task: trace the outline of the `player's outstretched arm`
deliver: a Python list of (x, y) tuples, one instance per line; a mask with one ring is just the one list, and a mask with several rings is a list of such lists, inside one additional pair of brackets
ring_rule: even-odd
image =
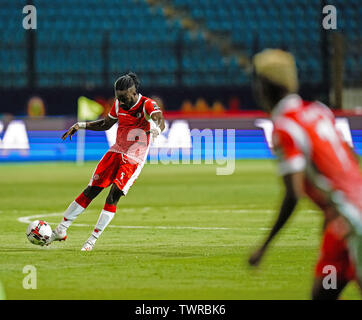
[(95, 131), (105, 131), (111, 128), (118, 120), (119, 119), (114, 119), (110, 117), (107, 115), (105, 118), (98, 120), (90, 122), (86, 122), (85, 125), (85, 129)]
[(78, 122), (68, 129), (68, 131), (63, 134), (61, 138), (63, 141), (69, 136), (70, 140), (72, 140), (72, 136), (80, 129), (85, 129), (95, 131), (105, 131), (111, 128), (118, 120), (116, 119), (110, 118), (107, 114), (107, 117), (105, 118), (94, 121), (88, 122)]
[(302, 184), (304, 173), (300, 172), (300, 173), (289, 174), (283, 177), (284, 182), (286, 191), (279, 213), (278, 217), (271, 231), (262, 246), (251, 255), (249, 259), (249, 264), (253, 266), (257, 266), (260, 262), (268, 246), (271, 241), (284, 225), (287, 221), (291, 215), (298, 201), (298, 199), (302, 194)]

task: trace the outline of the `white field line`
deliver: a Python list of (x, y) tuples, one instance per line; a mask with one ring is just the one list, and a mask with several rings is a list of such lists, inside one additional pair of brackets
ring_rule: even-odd
[[(192, 230), (239, 230), (242, 228), (215, 227), (204, 227), (182, 226), (128, 226), (112, 225), (107, 226), (110, 228), (129, 229), (160, 229), (166, 230), (170, 229), (177, 230), (183, 230), (187, 229)], [(229, 209), (211, 210), (206, 208), (194, 208), (193, 212), (206, 210), (211, 213), (217, 212), (230, 213), (248, 213), (252, 212), (257, 213), (273, 213), (277, 210), (263, 209)], [(57, 212), (55, 213), (43, 213), (35, 215), (19, 217), (17, 220), (18, 222), (28, 224), (32, 221), (36, 219), (42, 219), (46, 217), (62, 216), (64, 212)], [(146, 212), (151, 208), (147, 207), (142, 208), (134, 208), (124, 209), (118, 210), (121, 212), (136, 212), (142, 213)], [(72, 226), (83, 227), (91, 227), (94, 225), (86, 224), (73, 223)], [(319, 212), (316, 210), (303, 210), (303, 213), (314, 213)], [(14, 213), (25, 212), (29, 213), (32, 211), (25, 210), (23, 211), (13, 210)], [(272, 228), (257, 228), (260, 230), (269, 230)], [(172, 208), (167, 207), (163, 207), (159, 209), (165, 209), (167, 210)], [(182, 208), (177, 208), (178, 211), (184, 212)], [(91, 209), (87, 211), (97, 211)], [(49, 223), (52, 224), (58, 224), (56, 223)]]
[[(202, 227), (180, 226), (125, 226), (113, 225), (110, 224), (107, 228), (133, 229), (177, 229), (184, 230), (182, 229), (201, 230), (236, 230), (240, 228), (215, 227)], [(22, 223), (28, 224), (35, 219), (43, 218), (46, 217), (61, 216), (64, 214), (62, 213), (51, 213), (47, 214), (42, 214), (30, 216), (20, 217), (16, 220)], [(73, 223), (72, 226), (85, 227), (90, 227), (93, 225), (87, 224), (81, 224)], [(51, 224), (58, 224), (56, 223), (48, 223)]]

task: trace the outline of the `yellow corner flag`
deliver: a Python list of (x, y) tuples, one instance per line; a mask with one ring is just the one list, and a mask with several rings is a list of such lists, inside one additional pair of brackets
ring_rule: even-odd
[(104, 110), (103, 106), (95, 101), (89, 99), (83, 96), (82, 96), (78, 98), (78, 120), (96, 120), (100, 114), (102, 114), (103, 110)]

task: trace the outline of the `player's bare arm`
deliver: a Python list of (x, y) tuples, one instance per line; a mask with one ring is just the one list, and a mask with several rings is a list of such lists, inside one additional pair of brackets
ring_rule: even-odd
[(100, 119), (95, 121), (87, 122), (79, 122), (75, 123), (72, 127), (68, 129), (68, 131), (63, 134), (61, 138), (63, 141), (69, 136), (70, 140), (72, 140), (72, 136), (80, 129), (85, 129), (95, 131), (105, 131), (111, 128), (118, 120), (112, 118), (107, 115), (106, 118)]
[(151, 116), (152, 121), (156, 124), (156, 128), (152, 128), (148, 131), (152, 134), (152, 138), (155, 139), (165, 128), (165, 123), (163, 115), (161, 111), (157, 112), (154, 112)]
[(279, 213), (278, 217), (272, 229), (267, 238), (261, 247), (253, 253), (249, 259), (249, 264), (253, 266), (257, 266), (260, 262), (265, 252), (267, 247), (272, 240), (275, 236), (285, 224), (291, 215), (298, 201), (298, 198), (303, 195), (303, 186), (304, 172), (297, 172), (299, 173), (289, 174), (284, 176), (283, 180), (285, 187), (285, 193), (284, 197)]
[(161, 132), (165, 129), (165, 125), (164, 118), (162, 112), (154, 112), (151, 116), (151, 118), (161, 130)]

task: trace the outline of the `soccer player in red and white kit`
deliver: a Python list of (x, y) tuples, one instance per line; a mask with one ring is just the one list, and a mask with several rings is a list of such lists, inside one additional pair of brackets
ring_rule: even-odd
[[(362, 176), (358, 162), (353, 152), (342, 138), (340, 132), (336, 130), (334, 116), (330, 109), (319, 102), (306, 102), (296, 93), (298, 88), (297, 72), (294, 58), (291, 54), (281, 50), (268, 49), (254, 56), (254, 76), (253, 87), (256, 97), (265, 109), (271, 112), (271, 117), (274, 127), (272, 139), (275, 153), (278, 159), (279, 170), (285, 185), (285, 195), (276, 222), (262, 246), (249, 258), (250, 265), (258, 265), (270, 242), (292, 214), (299, 198), (303, 195), (307, 195), (324, 213), (324, 232), (319, 260), (316, 265), (314, 283), (312, 294), (312, 299), (337, 299), (343, 289), (350, 280), (355, 280), (362, 288)], [(323, 286), (323, 279), (331, 270), (335, 270), (337, 274), (337, 288), (332, 288)]]
[(135, 73), (128, 73), (118, 78), (114, 85), (115, 100), (111, 110), (106, 118), (90, 122), (79, 122), (75, 124), (62, 136), (63, 140), (74, 135), (77, 130), (85, 130), (104, 131), (109, 129), (118, 121), (118, 126), (116, 142), (103, 157), (98, 164), (92, 176), (89, 184), (84, 190), (69, 206), (65, 212), (62, 220), (53, 232), (49, 242), (65, 240), (67, 230), (77, 216), (85, 210), (93, 199), (105, 188), (112, 185), (103, 209), (91, 235), (82, 247), (81, 251), (88, 251), (92, 250), (97, 240), (115, 215), (117, 204), (121, 196), (125, 196), (140, 173), (145, 163), (149, 148), (150, 140), (156, 138), (165, 128), (163, 115), (155, 101), (138, 93), (139, 81)]

